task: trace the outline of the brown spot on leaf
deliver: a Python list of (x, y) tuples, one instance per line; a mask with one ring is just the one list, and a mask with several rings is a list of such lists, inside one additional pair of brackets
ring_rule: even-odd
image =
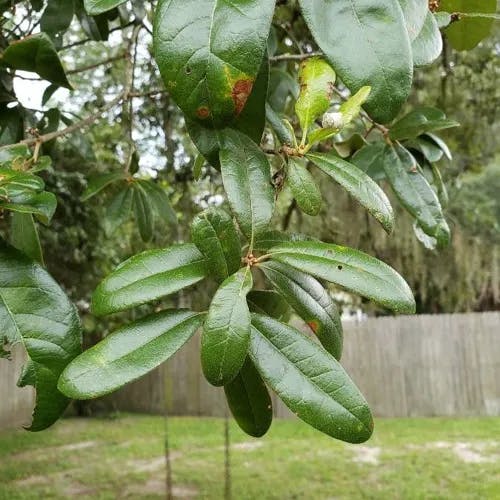
[(317, 331), (319, 328), (319, 324), (317, 320), (312, 320), (307, 323), (308, 325), (314, 333), (317, 333)]
[(209, 117), (210, 113), (210, 111), (208, 107), (206, 106), (200, 106), (196, 111), (197, 116), (202, 119), (205, 119)]
[(232, 88), (231, 95), (235, 106), (236, 116), (238, 116), (242, 111), (252, 90), (253, 86), (253, 81), (250, 79), (241, 79), (236, 81)]

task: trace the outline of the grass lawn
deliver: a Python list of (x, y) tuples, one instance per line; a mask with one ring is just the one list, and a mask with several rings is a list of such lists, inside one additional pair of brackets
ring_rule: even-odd
[[(232, 422), (231, 431), (232, 447), (231, 451), (233, 494), (234, 499), (433, 499), (500, 499), (500, 418), (464, 419), (435, 419), (377, 419), (374, 437), (363, 445), (348, 445), (328, 438), (297, 421), (275, 421), (268, 435), (260, 440), (248, 438)], [(129, 498), (164, 498), (163, 421), (161, 417), (125, 415), (114, 419), (66, 419), (44, 433), (0, 432), (0, 500), (81, 498), (102, 499)], [(175, 497), (180, 498), (223, 499), (224, 456), (223, 451), (223, 421), (218, 419), (196, 418), (170, 418), (169, 424)]]

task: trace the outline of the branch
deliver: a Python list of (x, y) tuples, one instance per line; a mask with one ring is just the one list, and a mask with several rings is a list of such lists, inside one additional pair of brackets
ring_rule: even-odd
[(110, 63), (119, 60), (123, 59), (127, 57), (127, 56), (126, 52), (122, 54), (110, 57), (109, 58), (99, 62), (78, 68), (66, 71), (66, 74), (74, 74), (87, 71)]
[(310, 52), (312, 53), (296, 54), (284, 54), (270, 57), (269, 59), (271, 62), (288, 61), (301, 61), (313, 57), (319, 56), (323, 56), (323, 52)]
[[(63, 129), (39, 136), (23, 140), (16, 144), (23, 144), (29, 146), (39, 143), (43, 144), (52, 140), (72, 133), (80, 129), (85, 128), (92, 124), (104, 114), (118, 104), (124, 99), (127, 98), (127, 91), (124, 91), (114, 98), (114, 99), (104, 106), (98, 111), (92, 114), (86, 118)], [(13, 144), (0, 147), (0, 150), (7, 149), (13, 146)]]

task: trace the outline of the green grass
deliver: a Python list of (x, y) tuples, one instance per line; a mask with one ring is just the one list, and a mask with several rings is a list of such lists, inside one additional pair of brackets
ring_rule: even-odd
[[(234, 499), (449, 499), (500, 499), (500, 418), (466, 419), (378, 419), (373, 439), (362, 445), (348, 445), (331, 439), (296, 421), (275, 421), (266, 438), (256, 440), (244, 435), (233, 422), (231, 428), (231, 451), (233, 494)], [(0, 432), (0, 500), (81, 498), (98, 499), (133, 498), (164, 498), (164, 474), (163, 453), (164, 423), (161, 417), (127, 415), (116, 419), (66, 419), (44, 433)], [(224, 457), (223, 448), (223, 421), (218, 419), (170, 418), (169, 426), (175, 494), (180, 498), (219, 499), (223, 497)]]

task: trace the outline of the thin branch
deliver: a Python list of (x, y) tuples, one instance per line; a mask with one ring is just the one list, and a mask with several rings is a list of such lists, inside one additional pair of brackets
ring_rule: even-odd
[(103, 65), (106, 65), (112, 62), (123, 59), (127, 57), (127, 53), (124, 53), (119, 55), (113, 56), (99, 62), (78, 68), (66, 71), (66, 74), (74, 74), (83, 72), (88, 71), (94, 69)]
[[(79, 40), (66, 45), (60, 48), (59, 51), (66, 50), (77, 46), (82, 45), (88, 42), (97, 41), (90, 38), (87, 38)], [(116, 31), (125, 29), (126, 28), (133, 25), (135, 22), (134, 20), (129, 22), (123, 26), (118, 26), (109, 30), (109, 34), (110, 34)]]
[(321, 52), (310, 52), (312, 53), (296, 54), (284, 54), (270, 57), (269, 59), (271, 62), (288, 61), (301, 61), (309, 58), (318, 56), (322, 56), (324, 54)]

